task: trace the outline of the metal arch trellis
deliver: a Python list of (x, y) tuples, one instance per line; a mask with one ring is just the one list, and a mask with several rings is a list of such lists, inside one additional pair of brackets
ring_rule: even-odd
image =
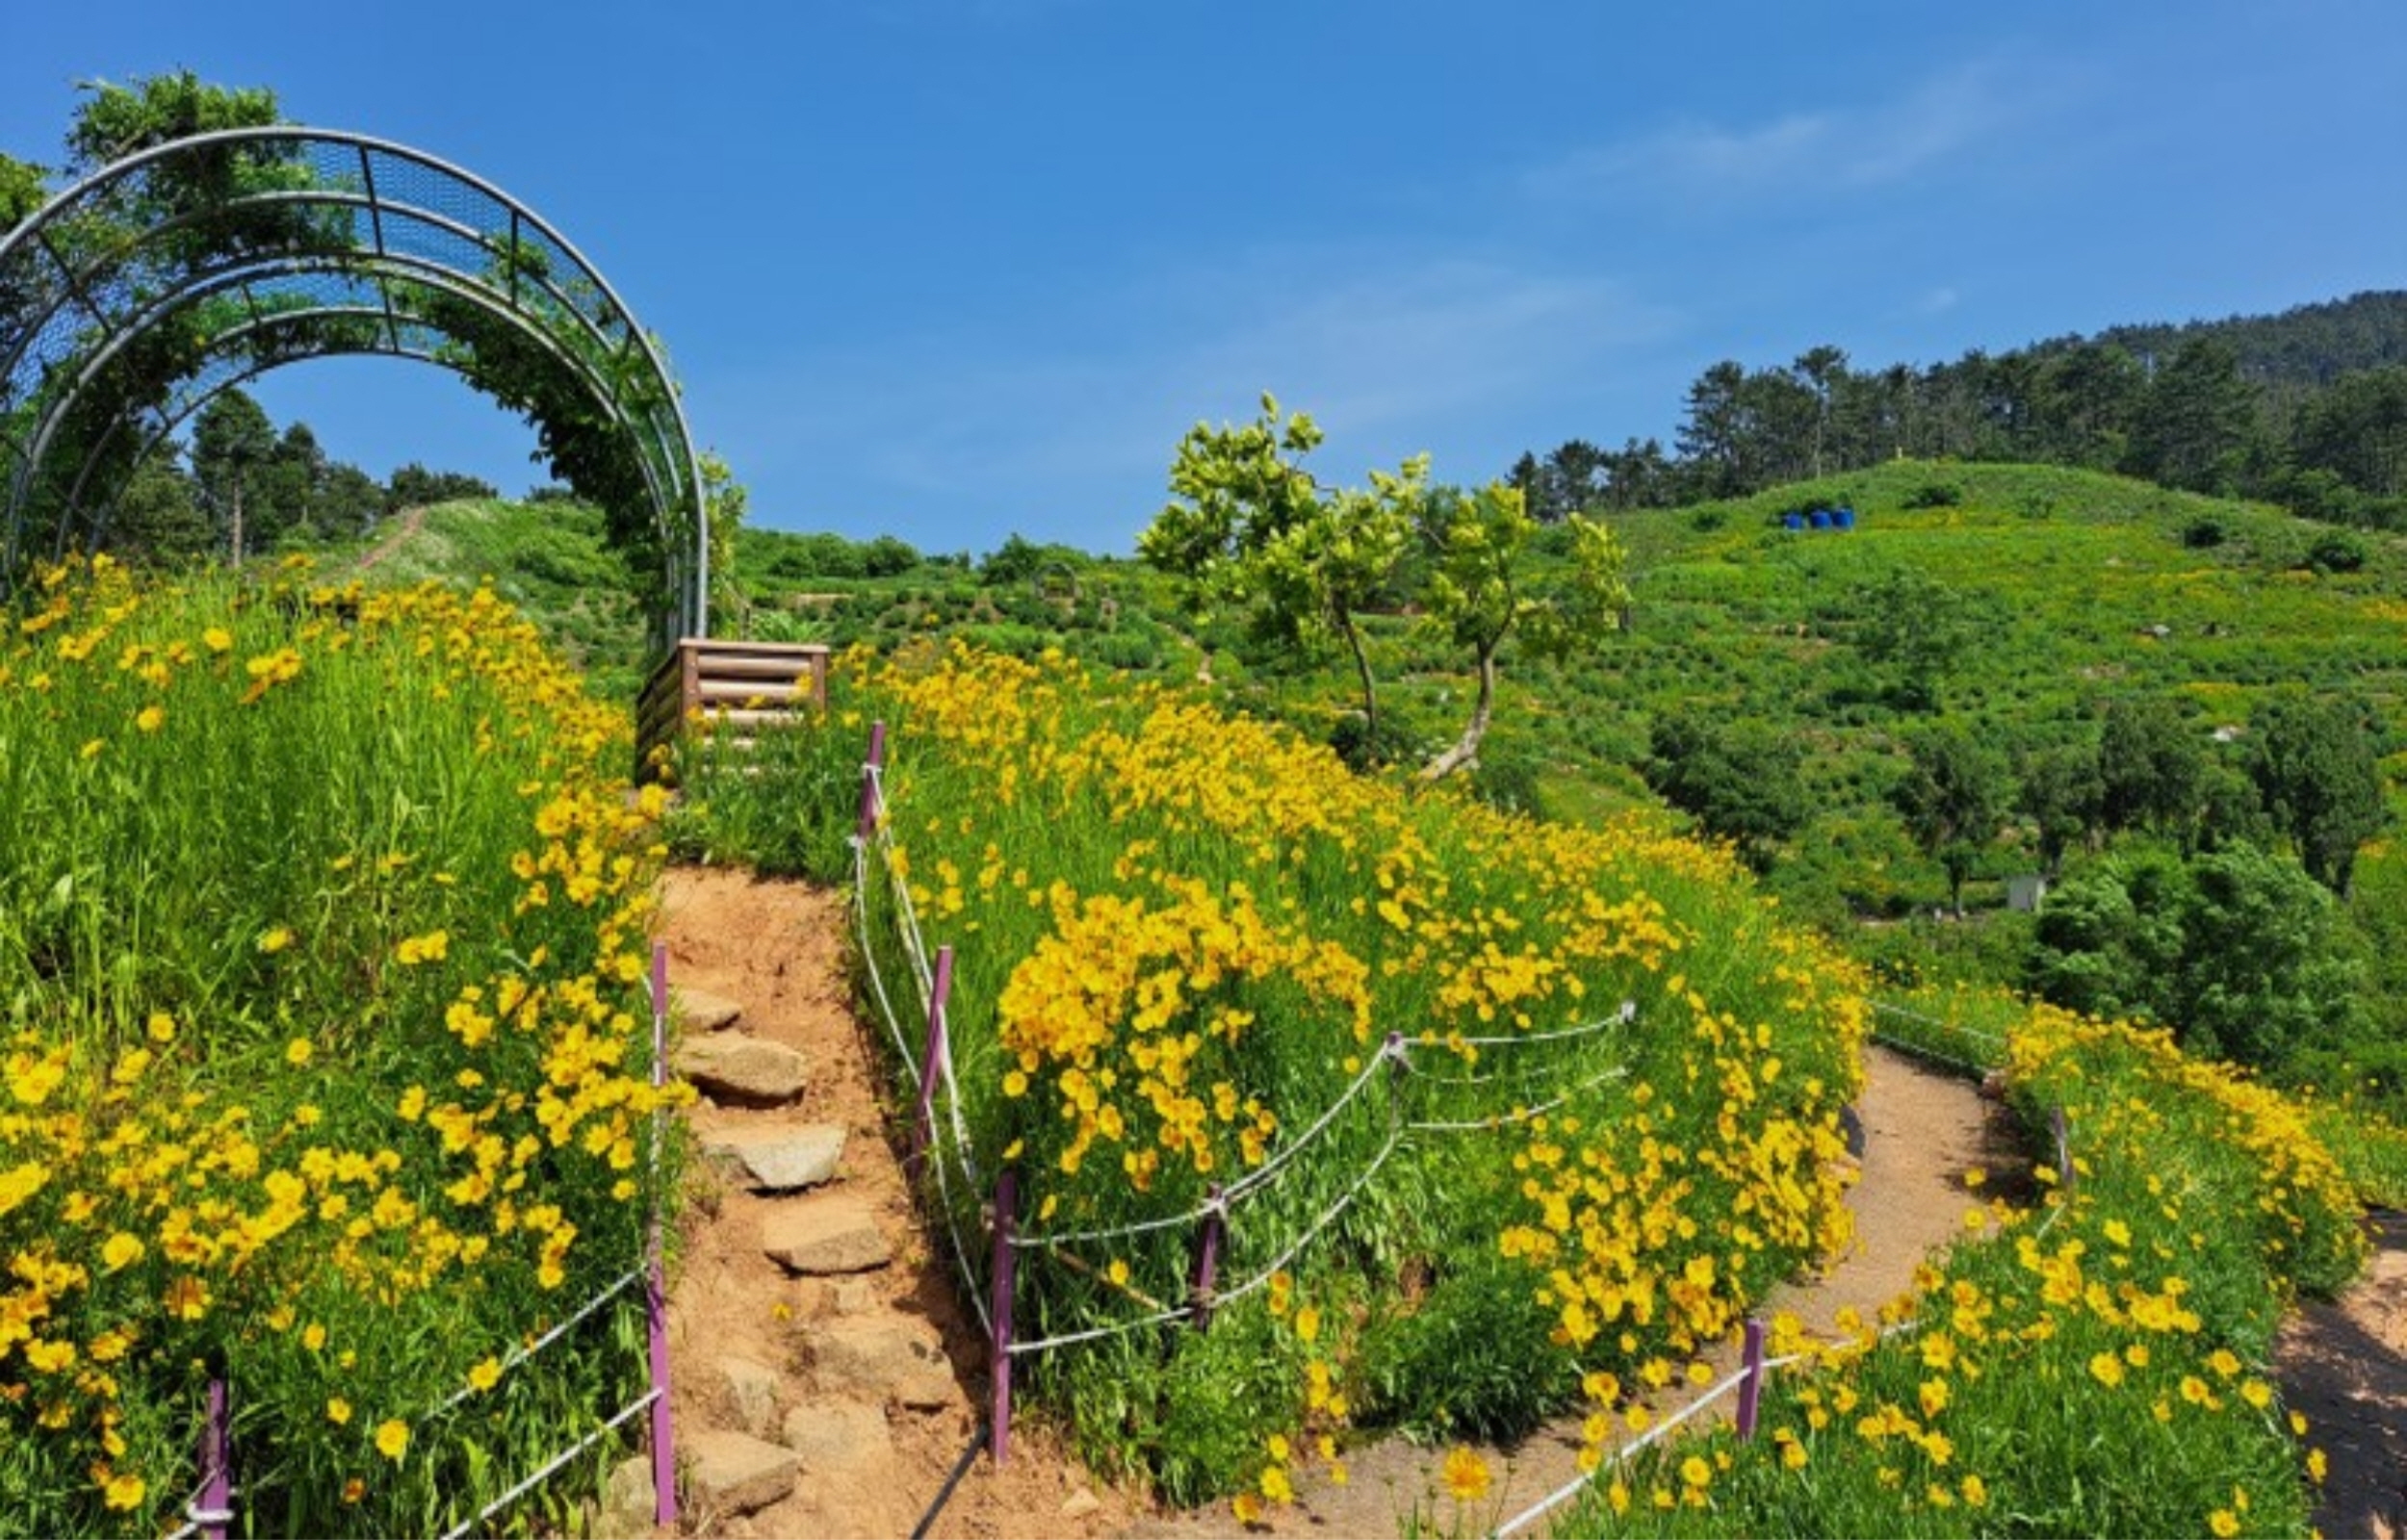
[[(707, 633), (710, 550), (705, 488), (678, 394), (657, 348), (600, 273), (551, 225), (489, 183), (420, 150), (357, 134), (290, 124), (193, 135), (126, 157), (83, 179), (0, 239), (0, 483), (8, 498), (0, 592), (17, 576), (31, 519), (49, 518), (54, 552), (101, 535), (120, 478), (217, 394), (290, 362), (347, 353), (378, 353), (436, 363), (476, 381), (476, 325), (532, 349), (623, 443), (649, 509), (615, 509), (614, 521), (648, 512), (663, 579), (654, 599), (660, 644)], [(41, 473), (83, 424), (77, 462), (47, 487)], [(203, 197), (163, 207), (163, 192), (206, 186)], [(111, 461), (110, 448), (130, 428), (132, 452)], [(191, 173), (183, 183), (152, 177), (168, 167)], [(167, 356), (144, 358), (146, 341)]]

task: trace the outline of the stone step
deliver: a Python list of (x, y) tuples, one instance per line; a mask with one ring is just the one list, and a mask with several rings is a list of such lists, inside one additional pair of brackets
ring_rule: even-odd
[(706, 990), (674, 985), (670, 991), (670, 1013), (673, 1019), (687, 1033), (710, 1034), (724, 1031), (740, 1021), (742, 1005), (731, 999)]
[(840, 1125), (813, 1124), (774, 1125), (697, 1126), (702, 1157), (754, 1192), (786, 1193), (820, 1186), (836, 1178), (845, 1145), (846, 1130)]
[(783, 1422), (783, 1443), (797, 1453), (806, 1476), (815, 1480), (839, 1476), (861, 1481), (884, 1471), (895, 1457), (890, 1425), (882, 1405), (856, 1400), (820, 1399), (805, 1402), (789, 1411)]
[(891, 1313), (830, 1320), (814, 1324), (805, 1333), (814, 1386), (821, 1397), (865, 1400), (883, 1405), (888, 1399), (911, 1410), (939, 1410), (963, 1403), (965, 1399), (936, 1327), (922, 1319)]
[(761, 1233), (763, 1248), (766, 1255), (792, 1272), (813, 1275), (855, 1272), (885, 1267), (893, 1254), (873, 1205), (865, 1197), (840, 1192), (825, 1192), (784, 1204), (763, 1218)]
[(799, 1481), (799, 1456), (790, 1449), (732, 1429), (702, 1429), (680, 1439), (687, 1499), (702, 1515), (727, 1517), (754, 1513), (791, 1495)]
[(681, 1040), (672, 1055), (671, 1067), (712, 1100), (725, 1104), (766, 1106), (789, 1102), (800, 1096), (808, 1081), (809, 1060), (798, 1049), (732, 1033)]

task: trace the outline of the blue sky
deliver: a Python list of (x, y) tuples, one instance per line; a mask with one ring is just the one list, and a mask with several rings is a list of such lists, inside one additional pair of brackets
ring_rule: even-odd
[[(1771, 367), (1829, 342), (1860, 368), (1932, 362), (2124, 322), (2251, 315), (2407, 283), (2407, 7), (2391, 0), (2268, 3), (1680, 4), (1003, 0), (543, 5), (419, 0), (406, 7), (120, 1), (102, 7), (13, 4), (0, 35), (0, 150), (51, 162), (83, 81), (191, 69), (217, 83), (273, 87), (291, 119), (400, 141), (478, 173), (544, 216), (587, 256), (670, 352), (697, 442), (730, 459), (763, 526), (898, 535), (930, 552), (989, 552), (1010, 533), (1123, 553), (1161, 503), (1175, 444), (1193, 423), (1246, 420), (1266, 388), (1327, 429), (1312, 468), (1336, 484), (1426, 449), (1439, 480), (1476, 484), (1568, 439), (1672, 438), (1686, 386), (1718, 359)], [(529, 429), (440, 371), (389, 359), (297, 365), (261, 381), (262, 402), (379, 477), (406, 460), (479, 474), (512, 493), (542, 480)]]

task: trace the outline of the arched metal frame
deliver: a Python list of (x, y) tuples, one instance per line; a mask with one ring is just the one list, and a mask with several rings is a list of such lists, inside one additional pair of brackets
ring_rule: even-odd
[[(39, 471), (77, 407), (110, 401), (107, 427), (86, 443), (49, 541), (55, 553), (101, 537), (120, 486), (94, 484), (108, 447), (128, 427), (139, 435), (129, 465), (137, 465), (216, 395), (272, 370), (316, 357), (376, 352), (467, 372), (474, 344), (442, 325), (440, 299), (465, 304), (540, 349), (625, 439), (642, 477), (663, 566), (657, 642), (708, 634), (709, 544), (705, 488), (678, 394), (658, 350), (598, 271), (549, 224), (486, 181), (416, 149), (347, 132), (280, 125), (192, 136), (129, 156), (78, 182), (0, 240), (0, 296), (11, 303), (0, 332), (0, 483), (8, 496), (2, 584), (15, 572)], [(152, 328), (213, 304), (225, 315), (173, 378), (126, 378), (116, 366)], [(150, 218), (148, 171), (181, 159), (227, 177), (246, 172), (263, 183), (164, 217)], [(255, 242), (241, 221), (256, 218), (268, 230), (289, 213), (283, 244)]]

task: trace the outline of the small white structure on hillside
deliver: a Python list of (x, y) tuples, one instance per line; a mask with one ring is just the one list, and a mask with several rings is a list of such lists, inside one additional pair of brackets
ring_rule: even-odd
[(2006, 884), (2006, 906), (2010, 911), (2035, 911), (2041, 907), (2048, 886), (2047, 878), (2040, 874), (2024, 874), (2008, 877)]

